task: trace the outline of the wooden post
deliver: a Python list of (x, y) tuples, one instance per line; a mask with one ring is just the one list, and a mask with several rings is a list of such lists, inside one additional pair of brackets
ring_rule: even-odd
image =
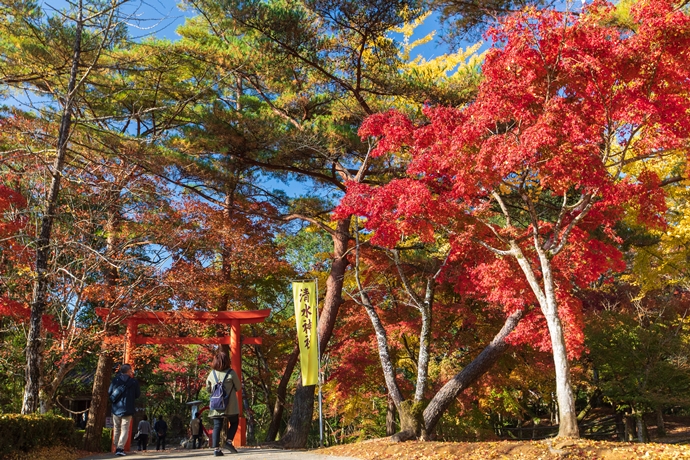
[[(231, 365), (233, 369), (239, 377), (240, 382), (242, 382), (241, 358), (241, 337), (240, 320), (232, 320), (230, 327), (231, 332), (230, 337)], [(239, 425), (238, 430), (233, 440), (233, 445), (237, 446), (246, 446), (246, 420), (243, 413), (243, 405), (242, 388), (240, 384), (240, 388), (237, 389), (237, 394), (239, 410)]]

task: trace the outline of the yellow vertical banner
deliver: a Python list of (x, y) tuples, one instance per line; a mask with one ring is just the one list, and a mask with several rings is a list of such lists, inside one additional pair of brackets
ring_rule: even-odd
[(317, 322), (317, 304), (316, 281), (309, 281), (307, 282), (292, 282), (295, 308), (295, 314), (297, 330), (297, 334), (300, 350), (300, 357), (302, 381), (303, 386), (314, 385), (318, 383), (319, 362), (318, 349)]

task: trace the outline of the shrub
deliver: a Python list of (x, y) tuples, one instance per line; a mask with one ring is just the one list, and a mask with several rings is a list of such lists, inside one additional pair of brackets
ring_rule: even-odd
[(20, 451), (26, 452), (40, 448), (46, 448), (54, 446), (76, 446), (77, 438), (74, 423), (71, 419), (50, 414), (40, 415), (0, 414), (0, 431), (3, 435), (0, 444), (0, 458), (9, 457), (9, 453)]
[(109, 452), (111, 451), (112, 443), (112, 431), (114, 431), (110, 428), (104, 428), (102, 432), (101, 441), (101, 450), (104, 452)]

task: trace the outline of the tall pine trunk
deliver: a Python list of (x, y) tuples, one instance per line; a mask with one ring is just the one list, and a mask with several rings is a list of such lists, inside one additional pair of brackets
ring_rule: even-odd
[[(332, 334), (339, 309), (343, 302), (342, 295), (343, 281), (348, 264), (347, 255), (348, 244), (350, 239), (350, 229), (351, 217), (337, 221), (336, 229), (332, 236), (334, 244), (333, 261), (330, 273), (326, 283), (326, 294), (323, 308), (320, 314), (318, 329), (320, 351), (323, 356)], [(315, 386), (304, 387), (298, 383), (291, 414), (285, 434), (281, 440), (281, 444), (287, 448), (306, 448), (308, 434), (310, 429), (313, 412)]]
[[(108, 391), (114, 365), (114, 359), (108, 338), (117, 334), (117, 325), (108, 322), (107, 318), (104, 328), (104, 339), (101, 346), (92, 388), (92, 399), (88, 414), (87, 423), (83, 440), (85, 450), (95, 452), (101, 450), (101, 437), (107, 413), (108, 402)], [(108, 202), (106, 228), (106, 257), (109, 261), (115, 259), (119, 251), (118, 246), (122, 219), (119, 199), (122, 189), (114, 184), (107, 194)], [(103, 274), (105, 282), (110, 292), (111, 301), (116, 298), (115, 292), (120, 280), (118, 268), (110, 263), (106, 263), (103, 268)]]
[[(114, 362), (113, 358), (110, 352), (108, 341), (104, 341), (101, 347), (93, 384), (91, 405), (89, 408), (88, 416), (83, 441), (84, 449), (88, 451), (95, 452), (101, 451), (101, 439), (107, 413), (108, 401), (108, 391), (111, 379)], [(114, 327), (110, 327), (108, 331), (114, 333)]]
[(30, 323), (26, 351), (26, 379), (21, 414), (28, 414), (33, 413), (39, 408), (39, 392), (41, 384), (42, 355), (43, 351), (42, 317), (45, 312), (47, 302), (48, 280), (47, 274), (48, 270), (52, 229), (59, 196), (61, 176), (65, 160), (72, 119), (72, 111), (75, 99), (75, 90), (77, 83), (77, 75), (81, 53), (81, 45), (83, 25), (83, 19), (82, 0), (78, 4), (78, 18), (75, 30), (75, 36), (69, 81), (59, 128), (56, 157), (53, 163), (51, 184), (46, 198), (45, 211), (40, 223), (40, 231), (36, 247), (36, 263), (35, 267), (36, 277), (34, 283), (31, 303)]

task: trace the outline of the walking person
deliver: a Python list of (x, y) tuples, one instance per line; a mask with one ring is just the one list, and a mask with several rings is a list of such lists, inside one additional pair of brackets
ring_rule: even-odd
[(139, 438), (138, 439), (138, 451), (147, 451), (148, 442), (149, 436), (151, 432), (151, 427), (149, 421), (148, 423), (147, 415), (143, 414), (143, 419), (139, 422), (138, 427)]
[(115, 455), (119, 456), (125, 456), (124, 448), (129, 435), (132, 418), (135, 412), (135, 399), (140, 397), (140, 388), (138, 383), (134, 377), (134, 372), (130, 364), (122, 364), (117, 375), (112, 381), (108, 393), (110, 401), (112, 404), (112, 418), (114, 427), (113, 432), (113, 442), (116, 447)]
[(154, 431), (156, 432), (157, 436), (156, 450), (158, 451), (162, 448), (164, 451), (165, 449), (166, 438), (168, 426), (161, 414), (158, 419), (154, 425)]
[[(230, 425), (227, 435), (226, 446), (231, 453), (238, 453), (232, 442), (239, 426), (239, 406), (236, 392), (241, 384), (238, 376), (230, 367), (230, 361), (228, 356), (225, 352), (221, 351), (216, 354), (211, 365), (212, 369), (206, 380), (206, 385), (211, 396), (209, 417), (213, 420), (212, 447), (215, 447), (214, 456), (223, 456), (224, 454), (219, 444), (221, 430), (229, 421)], [(223, 402), (219, 397), (219, 390), (223, 390)]]
[(191, 422), (190, 426), (192, 435), (192, 449), (197, 449), (201, 448), (202, 438), (204, 430), (201, 418), (201, 414), (197, 413), (195, 418)]

